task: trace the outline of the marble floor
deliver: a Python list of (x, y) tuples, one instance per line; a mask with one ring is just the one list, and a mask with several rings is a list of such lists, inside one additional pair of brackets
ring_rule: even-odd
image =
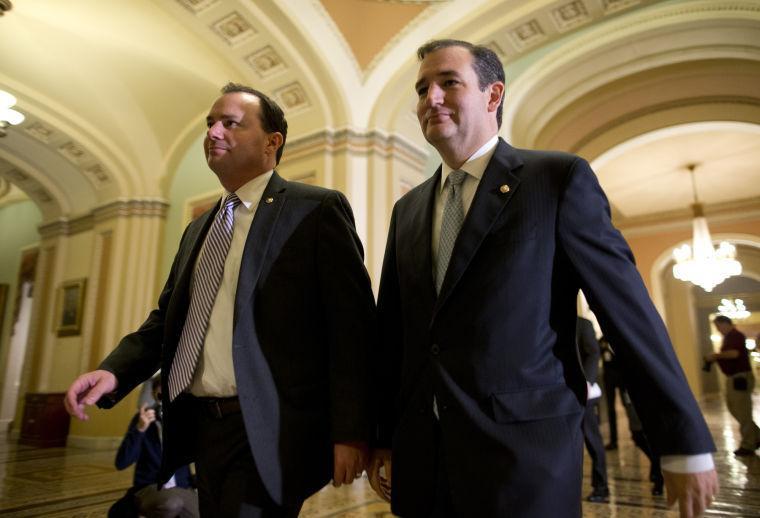
[[(130, 470), (118, 473), (113, 467), (114, 451), (91, 451), (74, 448), (37, 449), (21, 445), (0, 434), (0, 515), (18, 517), (105, 517), (110, 504), (120, 497), (130, 484), (132, 474)], [(715, 458), (722, 489), (707, 516), (760, 517), (760, 456), (736, 458), (731, 452), (738, 447), (738, 427), (717, 397), (703, 401), (702, 406), (718, 448)], [(623, 432), (619, 439), (619, 449), (608, 455), (608, 472), (612, 496), (607, 504), (584, 503), (583, 517), (678, 517), (678, 512), (666, 508), (665, 497), (651, 497), (648, 479), (648, 462)], [(311, 518), (382, 518), (392, 516), (387, 505), (372, 492), (365, 477), (350, 486), (337, 489), (328, 486), (307, 501), (300, 516)], [(590, 466), (587, 458), (584, 467), (584, 494), (590, 490)], [(620, 430), (627, 430), (622, 407), (618, 413)], [(755, 414), (760, 421), (760, 397), (755, 402)]]

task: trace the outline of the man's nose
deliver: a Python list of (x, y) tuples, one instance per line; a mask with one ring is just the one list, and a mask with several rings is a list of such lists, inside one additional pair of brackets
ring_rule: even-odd
[(208, 127), (207, 134), (210, 139), (214, 140), (221, 139), (223, 134), (223, 125), (221, 121), (217, 121), (212, 124)]
[(442, 88), (435, 84), (432, 84), (428, 86), (425, 98), (425, 104), (428, 106), (434, 106), (439, 104), (442, 102), (444, 97)]

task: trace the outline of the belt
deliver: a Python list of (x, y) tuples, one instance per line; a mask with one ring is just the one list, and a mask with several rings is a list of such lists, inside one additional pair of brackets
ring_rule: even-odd
[(239, 399), (237, 396), (220, 398), (210, 397), (202, 397), (190, 396), (190, 400), (201, 409), (213, 418), (220, 419), (228, 415), (233, 414), (240, 413), (241, 409)]

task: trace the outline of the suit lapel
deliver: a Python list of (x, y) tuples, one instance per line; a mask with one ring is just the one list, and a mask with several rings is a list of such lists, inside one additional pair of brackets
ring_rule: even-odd
[[(516, 191), (520, 182), (519, 176), (513, 172), (522, 166), (522, 161), (513, 148), (499, 138), (496, 150), (485, 170), (455, 244), (445, 277), (434, 309), (433, 318), (456, 286), (486, 236), (497, 219)], [(505, 184), (509, 189), (504, 192)]]
[(410, 216), (407, 220), (408, 228), (401, 228), (400, 235), (409, 235), (411, 239), (411, 253), (414, 266), (416, 270), (412, 278), (421, 280), (423, 284), (422, 289), (431, 293), (434, 300), (435, 296), (435, 288), (433, 275), (431, 251), (432, 217), (435, 198), (440, 179), (441, 171), (440, 166), (435, 174), (421, 185), (420, 190), (414, 200), (414, 204), (411, 208)]
[(189, 227), (187, 231), (189, 235), (185, 238), (191, 243), (189, 251), (186, 254), (175, 284), (175, 293), (183, 294), (181, 298), (189, 303), (189, 291), (190, 283), (196, 260), (204, 242), (208, 231), (220, 206), (220, 200), (217, 200), (213, 208), (199, 217), (197, 222)]
[(278, 175), (275, 171), (267, 185), (258, 206), (245, 243), (238, 280), (235, 303), (235, 312), (233, 326), (238, 322), (240, 308), (251, 307), (246, 304), (253, 293), (261, 272), (278, 217), (285, 203), (284, 193), (287, 187), (287, 182)]

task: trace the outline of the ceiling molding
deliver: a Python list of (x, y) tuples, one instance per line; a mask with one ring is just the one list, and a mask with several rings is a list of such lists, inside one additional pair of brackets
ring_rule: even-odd
[[(760, 97), (737, 96), (731, 95), (714, 95), (710, 96), (699, 96), (674, 100), (648, 105), (628, 112), (597, 127), (574, 142), (568, 151), (572, 153), (577, 153), (599, 137), (608, 135), (614, 130), (630, 122), (655, 114), (677, 109), (708, 105), (735, 105), (741, 107), (747, 107), (760, 108)], [(672, 120), (662, 120), (662, 127), (668, 127), (680, 122)], [(733, 118), (726, 117), (725, 120), (733, 120)], [(760, 123), (760, 119), (752, 122)], [(659, 128), (650, 128), (651, 131)], [(587, 157), (592, 159), (597, 157)]]
[[(627, 218), (613, 217), (613, 223), (627, 237), (631, 237), (678, 230), (690, 229), (692, 226), (693, 214), (690, 208), (685, 207), (680, 209)], [(709, 224), (713, 225), (725, 222), (738, 222), (756, 219), (760, 219), (760, 198), (755, 197), (735, 200), (703, 206)]]
[(387, 134), (379, 130), (361, 131), (351, 128), (341, 128), (339, 129), (326, 129), (288, 142), (284, 154), (285, 159), (297, 159), (317, 153), (328, 153), (345, 152), (364, 155), (369, 154), (377, 154), (385, 158), (391, 158), (398, 159), (415, 168), (421, 169), (426, 163), (428, 156), (427, 150), (422, 149), (402, 136), (395, 134)]
[(61, 217), (54, 221), (44, 223), (38, 227), (42, 239), (49, 239), (91, 231), (98, 224), (117, 218), (145, 217), (165, 219), (169, 207), (168, 203), (162, 200), (150, 199), (135, 199), (131, 200), (119, 200), (111, 202), (96, 208), (87, 214), (72, 218)]

